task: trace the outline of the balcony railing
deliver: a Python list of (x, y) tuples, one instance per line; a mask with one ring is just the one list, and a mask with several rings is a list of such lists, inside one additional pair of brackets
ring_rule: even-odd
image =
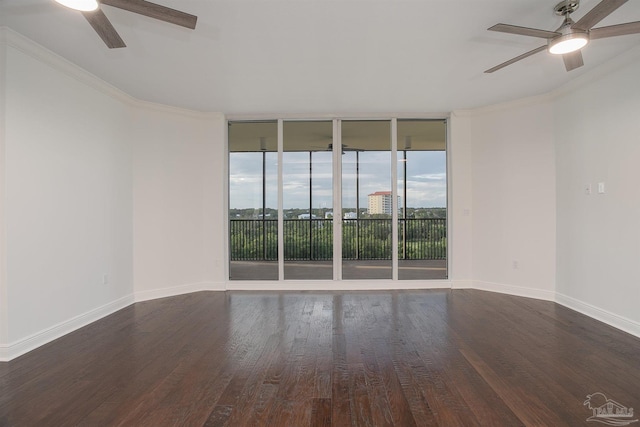
[[(342, 219), (342, 245), (343, 259), (352, 260), (386, 260), (392, 258), (392, 219)], [(284, 257), (286, 261), (303, 260), (333, 260), (333, 219), (285, 219), (284, 224)], [(446, 218), (413, 219), (398, 219), (398, 257), (402, 260), (446, 260)], [(269, 219), (231, 219), (230, 224), (230, 241), (231, 261), (276, 261), (278, 252), (277, 220)]]

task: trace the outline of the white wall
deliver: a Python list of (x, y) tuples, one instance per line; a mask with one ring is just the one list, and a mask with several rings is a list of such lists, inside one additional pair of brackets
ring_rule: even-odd
[(452, 174), (450, 183), (454, 200), (450, 206), (452, 255), (452, 287), (468, 287), (550, 300), (555, 298), (555, 174), (552, 99), (544, 96), (475, 110), (453, 112), (451, 120), (451, 146)]
[(134, 278), (137, 299), (145, 299), (199, 290), (224, 288), (224, 243), (226, 239), (224, 201), (225, 171), (224, 116), (220, 114), (199, 114), (170, 109), (137, 108), (133, 111), (134, 139)]
[(556, 235), (555, 212), (555, 169), (552, 112), (552, 101), (547, 97), (540, 97), (474, 111), (470, 113), (470, 125), (472, 160), (471, 170), (473, 217), (473, 285), (477, 288), (553, 300), (555, 287), (555, 241)]
[[(640, 74), (640, 50), (636, 49), (601, 70), (597, 76), (558, 95), (555, 104), (555, 130), (557, 149), (558, 261), (557, 288), (559, 301), (594, 317), (599, 318), (640, 336), (640, 271), (637, 264), (640, 259), (640, 150), (640, 86), (637, 79)], [(605, 194), (598, 194), (598, 182), (605, 183)], [(592, 185), (592, 195), (584, 194), (586, 185)]]
[(448, 235), (450, 247), (448, 265), (448, 273), (452, 288), (468, 288), (473, 287), (473, 266), (472, 235), (473, 225), (472, 216), (473, 212), (472, 151), (471, 118), (466, 112), (453, 112), (448, 123), (448, 136), (449, 140), (448, 153), (448, 184), (449, 188), (448, 207), (449, 222), (448, 227)]
[[(9, 45), (6, 50), (5, 76), (6, 80), (5, 143), (5, 198), (6, 259), (7, 337), (4, 346), (18, 352), (72, 329), (74, 319), (83, 318), (89, 319), (105, 310), (119, 308), (118, 302), (132, 294), (132, 189), (129, 120), (121, 102), (62, 71), (45, 63), (42, 57), (50, 54)], [(108, 274), (108, 284), (103, 284), (103, 274)]]
[(223, 289), (225, 280), (225, 209), (224, 205), (225, 171), (225, 122), (222, 114), (203, 114), (140, 102), (113, 88), (70, 63), (10, 31), (0, 30), (0, 121), (0, 185), (0, 199), (0, 233), (0, 262), (0, 360), (8, 360), (135, 301), (203, 289)]
[[(14, 33), (3, 30), (0, 55), (2, 72), (0, 113), (0, 178), (7, 183), (0, 187), (0, 223), (7, 232), (0, 241), (0, 360), (9, 359), (138, 300), (204, 289), (223, 289), (225, 280), (225, 243), (226, 239), (224, 198), (226, 154), (224, 116), (220, 114), (203, 114), (138, 102), (71, 64)], [(109, 283), (102, 283), (106, 273)]]
[(0, 360), (2, 360), (2, 353), (4, 353), (8, 342), (8, 308), (6, 278), (5, 223), (5, 208), (6, 204), (5, 193), (5, 132), (6, 126), (5, 122), (6, 84), (6, 58), (5, 31), (0, 28)]

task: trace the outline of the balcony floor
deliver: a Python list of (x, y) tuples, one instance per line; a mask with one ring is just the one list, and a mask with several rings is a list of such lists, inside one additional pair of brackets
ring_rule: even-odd
[[(441, 280), (447, 278), (447, 271), (446, 260), (399, 260), (399, 280)], [(360, 261), (343, 261), (343, 279), (347, 280), (378, 279), (391, 279), (391, 260), (362, 260)], [(231, 261), (230, 266), (230, 280), (278, 280), (278, 263), (274, 261)], [(285, 280), (332, 280), (332, 261), (285, 261)]]

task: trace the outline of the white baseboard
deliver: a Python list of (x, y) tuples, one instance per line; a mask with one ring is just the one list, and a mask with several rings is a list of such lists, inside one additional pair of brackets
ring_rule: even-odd
[(602, 322), (633, 335), (640, 338), (640, 323), (597, 307), (560, 293), (556, 293), (555, 302), (559, 304)]
[(166, 288), (162, 288), (142, 291), (134, 292), (134, 298), (135, 302), (139, 302), (162, 298), (203, 291), (225, 291), (225, 286), (223, 282), (197, 282)]
[(260, 281), (230, 281), (226, 282), (226, 290), (261, 291), (269, 290), (270, 291), (363, 291), (386, 290), (429, 289), (451, 289), (451, 282), (447, 280), (430, 280), (426, 281), (410, 280), (379, 280), (351, 280), (329, 281), (312, 280)]
[(472, 279), (466, 279), (464, 280), (451, 280), (451, 289), (472, 289), (474, 288)]
[(134, 301), (133, 295), (128, 295), (117, 300), (94, 309), (36, 333), (7, 345), (0, 345), (0, 362), (9, 361), (52, 341), (113, 313), (132, 304)]
[(512, 285), (491, 282), (479, 281), (473, 281), (472, 288), (475, 289), (524, 297), (550, 301), (555, 301), (555, 292), (546, 290), (523, 287)]

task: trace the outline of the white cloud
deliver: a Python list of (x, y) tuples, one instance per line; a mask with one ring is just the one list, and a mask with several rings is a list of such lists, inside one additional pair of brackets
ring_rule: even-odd
[[(446, 203), (446, 155), (441, 152), (409, 152), (407, 166), (407, 189), (408, 207), (444, 207)], [(262, 153), (232, 153), (229, 178), (231, 207), (261, 207), (262, 175)], [(309, 203), (309, 153), (285, 153), (283, 185), (284, 198), (283, 202), (285, 209), (307, 207)], [(360, 163), (359, 178), (360, 185), (360, 207), (367, 206), (367, 195), (376, 191), (391, 191), (390, 152), (363, 152), (359, 154)], [(313, 153), (313, 207), (332, 205), (332, 165), (330, 155), (324, 156), (325, 153)], [(346, 208), (355, 205), (355, 184), (356, 180), (355, 153), (347, 152), (343, 157), (343, 201)], [(277, 205), (277, 166), (275, 162), (275, 153), (267, 153), (267, 206), (274, 209)], [(402, 197), (403, 180), (399, 179), (399, 193)], [(402, 169), (398, 173), (402, 177)]]
[(414, 175), (410, 177), (408, 177), (408, 181), (411, 181), (412, 179), (419, 180), (440, 181), (442, 181), (446, 180), (446, 173), (431, 173), (433, 174), (428, 174)]

